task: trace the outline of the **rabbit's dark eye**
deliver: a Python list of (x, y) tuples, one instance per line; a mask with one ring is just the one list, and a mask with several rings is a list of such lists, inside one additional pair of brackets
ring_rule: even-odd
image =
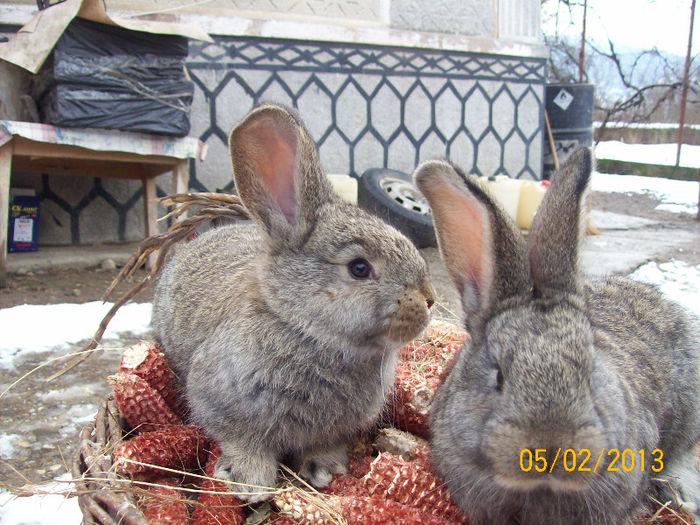
[(496, 370), (497, 370), (496, 377), (496, 389), (500, 392), (502, 389), (504, 379), (503, 374), (500, 368), (497, 365)]
[(348, 269), (352, 277), (356, 279), (368, 279), (372, 274), (372, 267), (370, 263), (366, 260), (362, 258), (357, 258), (359, 259), (355, 259), (348, 264)]

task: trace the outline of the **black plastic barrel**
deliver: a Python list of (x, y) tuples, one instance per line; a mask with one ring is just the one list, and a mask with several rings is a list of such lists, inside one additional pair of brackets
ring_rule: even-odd
[[(547, 84), (545, 92), (545, 106), (551, 127), (555, 148), (560, 166), (572, 152), (580, 146), (592, 147), (593, 139), (593, 114), (595, 89), (593, 84)], [(549, 140), (545, 129), (544, 140), (544, 177), (548, 178), (554, 170), (554, 158), (551, 152)]]

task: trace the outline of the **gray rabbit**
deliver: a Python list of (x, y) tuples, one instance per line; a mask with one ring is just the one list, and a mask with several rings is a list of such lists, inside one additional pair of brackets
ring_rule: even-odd
[(514, 224), (472, 178), (446, 162), (430, 161), (416, 168), (415, 181), (430, 203), (444, 262), (461, 295), (471, 337), (436, 396), (430, 418), (433, 463), (471, 524), (478, 525), (524, 524), (619, 525), (641, 508), (650, 494), (665, 502), (676, 497), (683, 509), (696, 514), (700, 500), (700, 486), (695, 445), (700, 435), (700, 322), (649, 286), (620, 277), (589, 281), (579, 275), (578, 258), (584, 223), (581, 217), (593, 162), (590, 149), (579, 149), (555, 175), (526, 241)]
[(268, 498), (263, 487), (274, 487), (281, 457), (299, 465), (302, 475), (318, 488), (328, 484), (333, 474), (346, 471), (345, 439), (376, 421), (394, 377), (398, 348), (421, 332), (427, 324), (436, 294), (428, 279), (426, 262), (408, 239), (387, 224), (337, 197), (322, 171), (313, 140), (297, 115), (284, 107), (267, 104), (254, 109), (231, 131), (229, 142), (235, 185), (255, 227), (232, 225), (216, 228), (180, 248), (165, 267), (155, 289), (152, 325), (158, 341), (164, 346), (166, 357), (182, 383), (192, 420), (220, 442), (222, 452), (214, 474), (242, 485), (233, 488), (249, 502)]

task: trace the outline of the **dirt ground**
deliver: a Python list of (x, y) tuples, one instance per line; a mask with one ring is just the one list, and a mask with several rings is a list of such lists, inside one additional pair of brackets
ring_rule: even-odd
[[(18, 360), (14, 369), (0, 370), (0, 420), (2, 424), (0, 435), (10, 436), (13, 451), (9, 459), (1, 457), (3, 448), (0, 441), (0, 486), (16, 487), (45, 481), (68, 471), (80, 429), (93, 420), (97, 405), (108, 391), (106, 377), (117, 371), (120, 352), (137, 339), (127, 336), (117, 341), (103, 341), (103, 349), (68, 373), (51, 382), (45, 381), (49, 375), (62, 369), (66, 360), (56, 360), (56, 353), (30, 353)], [(55, 270), (10, 276), (7, 287), (0, 290), (0, 309), (22, 304), (78, 303), (99, 300), (118, 270), (81, 269), (77, 270)], [(676, 214), (655, 210), (657, 203), (653, 198), (637, 194), (631, 195), (607, 193), (593, 195), (593, 205), (595, 209), (638, 216), (658, 221), (657, 228), (668, 229), (670, 236), (675, 229), (694, 232), (694, 240), (677, 253), (670, 254), (664, 259), (679, 258), (690, 264), (700, 264), (700, 224), (693, 216)], [(427, 249), (424, 253), (429, 263), (442, 307), (438, 312), (438, 317), (455, 322), (459, 320), (459, 303), (442, 266), (437, 249)], [(153, 287), (152, 283), (134, 299), (139, 303), (152, 300)], [(61, 355), (80, 350), (81, 344), (61, 351)], [(124, 292), (130, 284), (126, 283), (117, 292)], [(137, 280), (146, 274), (140, 271)]]
[[(29, 272), (23, 275), (13, 274), (7, 279), (7, 288), (0, 288), (0, 308), (6, 308), (22, 304), (39, 304), (82, 303), (101, 299), (106, 289), (119, 272), (119, 268), (112, 270), (103, 270), (99, 268), (91, 269), (59, 269), (48, 271)], [(134, 300), (138, 302), (151, 302), (153, 293), (153, 285), (149, 284)], [(144, 278), (147, 272), (140, 269), (134, 279), (134, 283), (123, 283), (116, 291), (115, 296), (128, 290), (129, 286)]]
[[(67, 302), (80, 303), (101, 299), (104, 292), (120, 269), (104, 270), (100, 268), (86, 269), (61, 269), (49, 271), (30, 272), (24, 275), (12, 275), (6, 288), (0, 288), (0, 309), (22, 304), (55, 304)], [(677, 214), (655, 209), (658, 204), (657, 200), (647, 195), (611, 193), (594, 193), (591, 199), (591, 208), (598, 210), (607, 211), (641, 217), (659, 222), (659, 228), (678, 229), (700, 232), (700, 222), (691, 214)], [(689, 264), (700, 264), (700, 242), (689, 246), (682, 259)], [(134, 300), (138, 302), (148, 302), (152, 299), (153, 285), (149, 284)], [(423, 252), (429, 262), (433, 262), (437, 251), (429, 250)], [(116, 296), (127, 290), (132, 283), (123, 283), (116, 291)], [(145, 272), (141, 269), (133, 280), (137, 281), (145, 277)]]

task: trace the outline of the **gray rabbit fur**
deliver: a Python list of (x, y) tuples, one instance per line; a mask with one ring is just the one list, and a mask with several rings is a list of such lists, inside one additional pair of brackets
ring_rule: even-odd
[[(472, 525), (480, 525), (520, 524), (619, 525), (641, 508), (651, 494), (663, 502), (675, 499), (685, 511), (696, 513), (700, 502), (700, 484), (695, 447), (700, 435), (700, 331), (698, 319), (647, 285), (619, 277), (588, 280), (579, 275), (578, 256), (585, 226), (582, 213), (593, 161), (590, 149), (579, 149), (555, 175), (526, 241), (515, 225), (470, 176), (444, 161), (430, 161), (416, 168), (415, 181), (431, 205), (444, 262), (461, 295), (471, 337), (436, 396), (430, 418), (433, 463)], [(626, 471), (610, 450), (631, 451), (636, 461), (632, 470)], [(577, 466), (569, 473), (563, 466), (563, 452), (573, 449)], [(663, 452), (663, 471), (651, 472), (651, 467), (659, 468), (657, 449)], [(645, 450), (645, 464), (642, 472), (640, 450)], [(575, 459), (569, 452), (568, 469)], [(519, 454), (526, 450), (522, 467)], [(528, 450), (535, 462), (530, 467)]]
[(346, 471), (345, 439), (376, 421), (393, 380), (399, 347), (425, 329), (435, 299), (424, 259), (408, 239), (387, 224), (337, 197), (321, 169), (315, 144), (297, 114), (283, 107), (267, 103), (251, 111), (230, 133), (229, 144), (235, 184), (240, 197), (255, 224), (251, 227), (232, 225), (216, 228), (179, 248), (163, 270), (156, 287), (152, 321), (154, 332), (182, 385), (192, 420), (218, 441), (223, 452), (215, 468), (216, 476), (237, 483), (233, 490), (250, 502), (269, 498), (265, 488), (275, 487), (279, 459), (289, 459), (314, 486), (323, 487), (334, 474)]

